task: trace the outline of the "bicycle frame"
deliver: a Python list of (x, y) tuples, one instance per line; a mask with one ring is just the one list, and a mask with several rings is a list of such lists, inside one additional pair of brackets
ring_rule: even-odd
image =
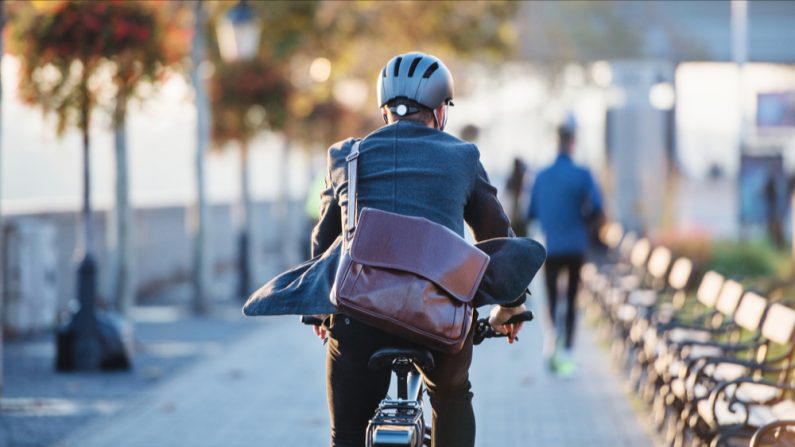
[(426, 432), (422, 406), (422, 394), (424, 389), (421, 375), (412, 360), (406, 357), (396, 357), (391, 366), (392, 371), (397, 379), (397, 399), (392, 399), (388, 396), (381, 402), (367, 429), (367, 447), (395, 446), (408, 447), (422, 447), (426, 437)]

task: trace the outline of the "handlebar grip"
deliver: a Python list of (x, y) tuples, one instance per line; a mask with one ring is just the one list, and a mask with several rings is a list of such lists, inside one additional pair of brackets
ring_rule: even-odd
[[(474, 329), (473, 344), (478, 345), (487, 338), (505, 337), (505, 335), (494, 330), (488, 322), (488, 317), (484, 317), (476, 321)], [(533, 320), (534, 314), (529, 310), (513, 316), (504, 324), (514, 324)], [(518, 337), (514, 339), (518, 341)]]
[(515, 315), (505, 322), (505, 324), (516, 324), (516, 323), (532, 321), (534, 319), (534, 315), (532, 311), (528, 310), (526, 311)]
[(323, 324), (323, 320), (314, 316), (302, 315), (304, 316), (301, 316), (300, 320), (302, 324), (309, 325), (318, 326)]

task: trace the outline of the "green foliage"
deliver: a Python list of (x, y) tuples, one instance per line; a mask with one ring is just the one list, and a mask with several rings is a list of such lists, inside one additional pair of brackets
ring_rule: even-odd
[[(269, 129), (285, 131), (291, 111), (291, 97), (296, 90), (290, 80), (290, 59), (311, 47), (310, 42), (313, 36), (312, 25), (318, 3), (313, 1), (249, 2), (255, 10), (261, 26), (260, 46), (257, 57), (252, 61), (223, 62), (217, 48), (217, 36), (213, 25), (211, 34), (211, 57), (217, 68), (215, 77), (211, 82), (211, 98), (213, 110), (213, 139), (217, 145), (234, 140), (242, 141), (250, 139), (262, 130)], [(227, 2), (213, 14), (215, 23), (236, 3)]]
[(776, 249), (770, 242), (765, 240), (753, 241), (712, 241), (707, 233), (665, 233), (655, 238), (655, 243), (669, 248), (678, 257), (686, 257), (692, 261), (695, 269), (693, 277), (699, 279), (706, 271), (713, 270), (725, 276), (739, 281), (746, 287), (763, 294), (770, 299), (788, 299), (795, 305), (795, 260), (789, 252)]
[(262, 24), (261, 45), (261, 52), (263, 57), (272, 61), (278, 61), (289, 58), (298, 52), (310, 42), (313, 37), (314, 18), (320, 3), (316, 1), (275, 1), (271, 2), (250, 2), (257, 12)]
[(703, 266), (711, 262), (712, 256), (713, 243), (708, 234), (697, 233), (695, 234), (681, 234), (673, 232), (663, 234), (654, 240), (656, 243), (667, 247), (678, 256), (685, 257), (691, 260), (697, 266)]
[[(517, 34), (513, 18), (520, 5), (516, 2), (408, 1), (271, 1), (249, 3), (257, 12), (263, 28), (258, 58), (279, 67), (282, 75), (289, 81), (291, 90), (283, 104), (276, 100), (259, 104), (266, 109), (266, 115), (285, 117), (282, 123), (269, 122), (269, 126), (309, 145), (326, 146), (335, 140), (371, 130), (381, 121), (375, 107), (375, 74), (388, 59), (398, 53), (416, 50), (436, 54), (453, 66), (457, 60), (476, 59), (486, 61), (496, 61), (513, 52)], [(361, 105), (343, 104), (333, 93), (338, 83), (354, 79), (367, 84), (367, 99)], [(308, 72), (310, 64), (318, 57), (330, 59), (332, 68), (329, 80), (321, 81), (309, 79)], [(229, 104), (235, 97), (219, 93), (214, 104), (214, 110), (236, 110), (242, 115), (252, 104)], [(214, 134), (216, 142), (245, 137), (243, 133), (236, 137), (228, 132)], [(219, 3), (214, 15), (216, 20), (235, 3)], [(218, 117), (228, 121), (232, 119), (229, 112), (222, 112)], [(222, 63), (214, 48), (213, 58), (217, 65)], [(218, 84), (221, 92), (229, 88), (223, 81)], [(219, 129), (226, 125), (216, 124), (214, 128)], [(225, 69), (218, 68), (219, 77)]]
[[(45, 112), (56, 112), (59, 133), (68, 125), (75, 125), (84, 130), (88, 129), (90, 113), (95, 106), (116, 106), (115, 100), (126, 101), (138, 83), (144, 80), (155, 80), (165, 64), (162, 31), (160, 18), (151, 3), (132, 1), (70, 1), (52, 3), (40, 8), (19, 8), (13, 22), (12, 45), (18, 52), (21, 60), (20, 93), (23, 100), (42, 107)], [(123, 105), (117, 109), (116, 119), (123, 119)]]
[(219, 67), (211, 84), (211, 100), (214, 105), (213, 124), (213, 138), (217, 143), (232, 140), (248, 140), (261, 130), (268, 128), (282, 128), (286, 120), (287, 110), (284, 105), (288, 102), (291, 86), (283, 74), (276, 66), (261, 59), (224, 64)]
[(397, 1), (391, 2), (359, 1), (355, 2), (324, 2), (318, 13), (319, 35), (323, 40), (325, 50), (333, 54), (337, 50), (343, 52), (349, 49), (338, 44), (346, 42), (357, 44), (367, 43), (370, 48), (390, 54), (417, 49), (452, 54), (463, 57), (483, 56), (488, 57), (502, 57), (511, 52), (517, 35), (512, 20), (518, 8), (519, 3), (502, 1), (488, 2), (440, 1), (434, 2)]
[(711, 251), (711, 256), (705, 268), (714, 270), (725, 275), (734, 276), (745, 279), (767, 279), (781, 277), (787, 273), (791, 266), (791, 260), (787, 255), (777, 251), (770, 244), (762, 242), (752, 242), (740, 243), (720, 242), (714, 244)]

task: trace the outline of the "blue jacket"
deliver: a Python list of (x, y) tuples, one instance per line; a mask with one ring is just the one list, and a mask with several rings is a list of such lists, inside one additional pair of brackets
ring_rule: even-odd
[(550, 256), (578, 254), (583, 254), (587, 247), (587, 220), (602, 212), (602, 203), (599, 191), (589, 171), (574, 164), (568, 155), (560, 154), (552, 165), (539, 172), (534, 182), (528, 215), (529, 219), (539, 219), (546, 238), (546, 246)]
[[(379, 128), (362, 141), (358, 161), (358, 210), (368, 207), (411, 216), (423, 217), (446, 227), (460, 235), (464, 236), (464, 220), (468, 224), (480, 248), (492, 257), (475, 299), (475, 304), (514, 303), (525, 298), (523, 292), (544, 260), (544, 250), (537, 242), (523, 238), (514, 238), (509, 222), (479, 160), (479, 151), (475, 145), (415, 121), (404, 120)], [(347, 157), (355, 140), (349, 139), (332, 146), (328, 152), (329, 173), (321, 199), (321, 217), (312, 234), (312, 259), (271, 281), (253, 295), (243, 308), (246, 315), (269, 315), (285, 313), (306, 314), (331, 313), (335, 311), (328, 299), (339, 259), (342, 227), (348, 211), (348, 186)]]

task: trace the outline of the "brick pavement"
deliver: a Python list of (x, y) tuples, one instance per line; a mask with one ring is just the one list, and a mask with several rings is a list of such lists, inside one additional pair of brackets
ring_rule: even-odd
[[(229, 344), (147, 393), (118, 413), (101, 418), (77, 431), (59, 445), (84, 447), (217, 446), (322, 446), (328, 444), (328, 421), (324, 402), (323, 347), (294, 317), (273, 318), (249, 335)], [(500, 339), (477, 347), (472, 373), (478, 429), (478, 447), (569, 446), (652, 446), (639, 420), (630, 408), (625, 391), (611, 368), (606, 352), (596, 345), (587, 329), (580, 332), (578, 352), (579, 375), (569, 380), (548, 376), (541, 360), (541, 324), (531, 322), (518, 345), (510, 346)]]

